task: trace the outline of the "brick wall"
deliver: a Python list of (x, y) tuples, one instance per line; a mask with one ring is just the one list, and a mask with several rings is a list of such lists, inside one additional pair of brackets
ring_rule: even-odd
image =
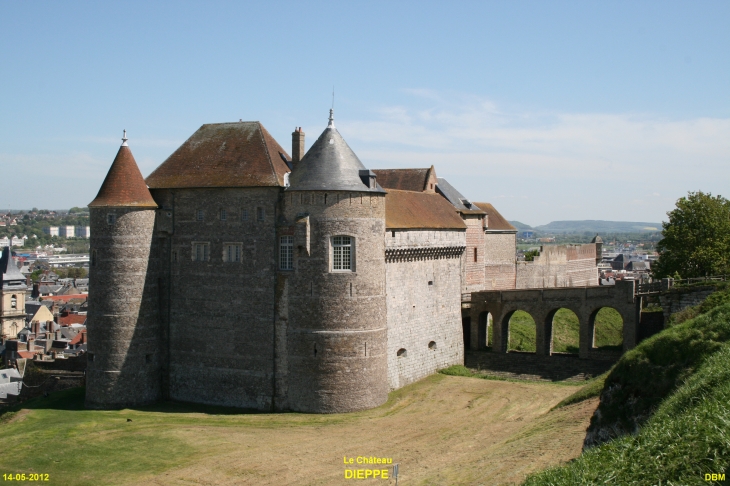
[(482, 215), (463, 215), (465, 224), (467, 225), (466, 234), (466, 249), (463, 254), (462, 259), (462, 269), (464, 277), (462, 281), (462, 293), (467, 293), (484, 289), (485, 275), (484, 271), (485, 261), (484, 256), (485, 242)]
[[(391, 389), (396, 389), (420, 379), (442, 368), (463, 363), (463, 343), (460, 312), (461, 300), (461, 264), (459, 254), (449, 253), (439, 256), (428, 253), (420, 255), (415, 251), (410, 258), (386, 261), (387, 322), (388, 326), (388, 381)], [(465, 231), (447, 231), (413, 230), (395, 232), (395, 238), (390, 231), (385, 234), (385, 249), (407, 249), (462, 248), (467, 244)], [(397, 356), (400, 349), (406, 350), (402, 356)]]

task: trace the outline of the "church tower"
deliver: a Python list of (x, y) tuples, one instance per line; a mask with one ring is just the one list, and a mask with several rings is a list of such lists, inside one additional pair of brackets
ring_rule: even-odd
[(147, 187), (128, 145), (125, 131), (122, 144), (96, 197), (89, 205), (91, 230), (90, 249), (88, 336), (88, 355), (86, 397), (86, 408), (107, 409), (142, 405), (156, 401), (160, 396), (160, 326), (158, 313), (157, 260), (153, 235), (157, 205)]
[(279, 272), (286, 280), (288, 315), (286, 324), (287, 392), (289, 408), (296, 411), (322, 413), (350, 412), (379, 406), (388, 399), (384, 239), (385, 229), (385, 191), (376, 183), (374, 172), (367, 170), (336, 129), (331, 109), (328, 126), (302, 159), (294, 167), (283, 197), (282, 214), (278, 227), (279, 251)]
[(25, 308), (25, 298), (27, 289), (25, 276), (22, 275), (12, 257), (12, 252), (10, 247), (4, 247), (0, 259), (0, 335), (9, 339), (15, 339), (18, 332), (22, 330), (25, 326), (26, 315)]

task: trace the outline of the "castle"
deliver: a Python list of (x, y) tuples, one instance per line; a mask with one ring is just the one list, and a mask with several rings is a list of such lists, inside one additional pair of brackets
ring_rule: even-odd
[[(251, 409), (324, 413), (356, 411), (384, 404), (388, 393), (450, 365), (463, 363), (462, 296), (477, 290), (520, 287), (515, 261), (515, 229), (488, 203), (472, 203), (430, 169), (368, 170), (337, 131), (331, 110), (328, 125), (306, 154), (302, 129), (293, 131), (291, 158), (258, 121), (204, 125), (144, 180), (125, 138), (95, 199), (90, 204), (91, 240), (86, 407), (103, 409), (149, 404), (162, 398)], [(597, 272), (594, 264), (577, 268), (560, 282), (574, 286), (595, 285)], [(584, 260), (595, 261), (596, 245), (579, 250)], [(531, 270), (530, 278), (539, 280), (541, 273)]]

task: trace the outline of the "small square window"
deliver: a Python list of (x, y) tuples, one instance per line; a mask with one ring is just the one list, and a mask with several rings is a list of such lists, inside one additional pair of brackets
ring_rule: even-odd
[(107, 214), (107, 223), (110, 225), (114, 225), (116, 221), (116, 215), (111, 213), (109, 214)]

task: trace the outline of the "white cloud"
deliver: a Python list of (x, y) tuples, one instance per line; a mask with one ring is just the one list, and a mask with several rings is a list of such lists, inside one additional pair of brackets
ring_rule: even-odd
[[(470, 197), (495, 198), (505, 186), (522, 193), (523, 206), (513, 205), (516, 213), (540, 214), (540, 219), (588, 219), (659, 220), (673, 206), (673, 202), (690, 190), (700, 189), (715, 193), (726, 191), (730, 173), (730, 118), (702, 118), (674, 120), (649, 114), (555, 113), (505, 112), (488, 99), (416, 89), (407, 91), (411, 105), (385, 106), (374, 109), (372, 119), (349, 122), (341, 129), (365, 164), (375, 168), (436, 166), (439, 176), (446, 176)], [(548, 192), (555, 204), (542, 209), (534, 197)]]

